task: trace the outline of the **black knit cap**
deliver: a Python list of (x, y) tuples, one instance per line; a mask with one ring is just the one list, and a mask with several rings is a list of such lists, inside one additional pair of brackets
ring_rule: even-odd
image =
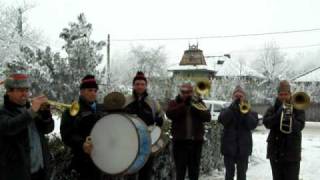
[(95, 76), (91, 75), (87, 75), (81, 80), (80, 89), (90, 88), (94, 88), (98, 89), (98, 84), (96, 82)]
[(133, 80), (133, 84), (134, 84), (136, 80), (144, 80), (147, 84), (147, 80), (143, 72), (142, 71), (138, 71), (136, 74), (136, 75)]

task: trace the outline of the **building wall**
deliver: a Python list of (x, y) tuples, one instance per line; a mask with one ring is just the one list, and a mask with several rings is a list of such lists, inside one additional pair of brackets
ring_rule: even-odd
[(204, 80), (208, 80), (213, 77), (213, 76), (214, 75), (207, 71), (175, 71), (173, 74), (173, 79), (176, 80), (181, 80), (181, 81), (185, 80), (189, 80), (197, 82), (197, 81)]

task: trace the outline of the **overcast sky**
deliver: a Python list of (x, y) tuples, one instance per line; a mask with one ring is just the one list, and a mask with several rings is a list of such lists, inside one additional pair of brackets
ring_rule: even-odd
[[(58, 36), (62, 29), (67, 26), (69, 22), (75, 21), (80, 12), (84, 12), (89, 22), (93, 24), (94, 31), (92, 35), (94, 39), (99, 40), (106, 39), (108, 33), (111, 34), (111, 40), (120, 39), (161, 38), (173, 38), (230, 35), (299, 30), (320, 28), (320, 0), (199, 0), (195, 1), (185, 0), (74, 0), (24, 0), (24, 2), (35, 4), (34, 8), (27, 12), (27, 17), (30, 24), (41, 31), (48, 40), (48, 44), (56, 49), (60, 48), (62, 43)], [(275, 41), (281, 47), (305, 46), (319, 44), (319, 47), (284, 49), (289, 56), (299, 52), (314, 52), (320, 49), (320, 30), (310, 32), (249, 37), (207, 39), (195, 39), (172, 41), (136, 41), (124, 42), (112, 41), (111, 48), (113, 54), (125, 53), (133, 45), (143, 45), (150, 47), (164, 46), (171, 64), (179, 62), (184, 50), (188, 48), (188, 44), (198, 42), (205, 55), (221, 55), (229, 52), (234, 57), (241, 57), (245, 59), (253, 58), (257, 51), (250, 51), (256, 49), (261, 49), (266, 41)], [(22, 0), (0, 0), (5, 4), (15, 6), (22, 3)]]

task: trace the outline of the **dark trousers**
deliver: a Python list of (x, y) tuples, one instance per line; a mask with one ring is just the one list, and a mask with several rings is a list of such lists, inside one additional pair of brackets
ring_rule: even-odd
[(237, 180), (246, 180), (246, 172), (248, 168), (248, 156), (242, 157), (236, 157), (228, 156), (224, 156), (224, 162), (226, 170), (225, 176), (225, 180), (233, 180), (234, 178), (235, 172), (235, 168), (237, 168)]
[(45, 173), (43, 169), (41, 170), (38, 171), (38, 172), (31, 174), (31, 180), (44, 180), (45, 178)]
[(273, 180), (297, 180), (299, 179), (300, 163), (301, 162), (289, 162), (285, 161), (280, 162), (278, 161), (270, 160), (270, 162), (272, 170)]
[(153, 170), (154, 158), (155, 157), (150, 156), (145, 165), (140, 169), (138, 173), (131, 175), (126, 178), (128, 180), (151, 180)]
[(102, 178), (102, 173), (93, 163), (90, 163), (86, 164), (82, 164), (77, 167), (76, 170), (79, 174), (78, 180), (101, 180)]
[(181, 141), (174, 141), (173, 144), (173, 153), (176, 169), (176, 180), (184, 180), (186, 175), (186, 171), (188, 170), (188, 176), (190, 180), (198, 180), (200, 167), (201, 154), (202, 150), (203, 141), (179, 140)]

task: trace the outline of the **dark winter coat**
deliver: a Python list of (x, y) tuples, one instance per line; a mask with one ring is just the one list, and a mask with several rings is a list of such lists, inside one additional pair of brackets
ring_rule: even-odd
[[(209, 110), (204, 111), (194, 108), (190, 103), (190, 101), (183, 101), (180, 96), (181, 95), (178, 95), (175, 100), (170, 101), (168, 107), (166, 114), (168, 118), (172, 120), (171, 128), (173, 139), (174, 140), (185, 140), (187, 135), (187, 111), (189, 110), (190, 112), (192, 124), (192, 131), (193, 139), (202, 141), (203, 140), (204, 130), (204, 122), (208, 122), (211, 120), (211, 116)], [(202, 100), (199, 101), (204, 104)]]
[(282, 103), (277, 99), (275, 105), (270, 107), (266, 112), (263, 119), (263, 123), (266, 128), (270, 129), (269, 135), (267, 141), (268, 145), (267, 150), (267, 158), (277, 161), (301, 161), (301, 139), (302, 137), (301, 132), (305, 125), (305, 112), (302, 110), (293, 109), (293, 114), (292, 118), (293, 122), (292, 127), (292, 134), (285, 134), (280, 131), (280, 123), (282, 108)]
[(42, 147), (43, 158), (44, 166), (44, 170), (46, 174), (46, 179), (49, 180), (49, 174), (47, 170), (49, 161), (49, 152), (47, 142), (44, 135), (50, 133), (54, 128), (54, 122), (51, 115), (50, 111), (40, 111), (36, 116), (32, 116), (31, 110), (29, 109), (30, 105), (29, 102), (26, 106), (29, 110), (22, 111), (17, 108), (22, 106), (10, 102), (8, 96), (5, 95), (4, 100), (4, 104), (0, 111), (0, 180), (31, 180), (30, 165), (30, 151), (28, 131), (28, 127), (33, 120), (39, 133), (40, 140)]
[(95, 169), (95, 167), (89, 155), (83, 151), (83, 144), (85, 141), (87, 136), (89, 136), (92, 129), (96, 122), (103, 117), (104, 113), (103, 112), (103, 106), (98, 104), (97, 103), (96, 109), (92, 109), (88, 102), (84, 98), (80, 97), (78, 102), (80, 106), (79, 113), (73, 117), (69, 115), (69, 110), (67, 110), (63, 113), (61, 125), (60, 130), (62, 140), (67, 146), (71, 148), (73, 155), (71, 166), (75, 169), (80, 173), (84, 170)]
[(221, 139), (221, 152), (224, 156), (241, 157), (245, 157), (251, 155), (253, 143), (252, 142), (252, 130), (256, 128), (258, 123), (258, 116), (256, 112), (250, 111), (246, 114), (242, 114), (239, 109), (239, 103), (234, 102), (227, 108), (223, 110), (220, 114), (218, 118), (218, 122), (222, 124), (224, 128), (223, 129), (223, 133)]
[(147, 127), (148, 126), (155, 124), (161, 127), (163, 123), (163, 113), (160, 105), (157, 101), (153, 99), (148, 96), (147, 92), (146, 91), (140, 99), (139, 99), (137, 95), (133, 92), (133, 95), (131, 96), (126, 97), (126, 103), (124, 107), (124, 111), (129, 114), (135, 114), (146, 123)]

